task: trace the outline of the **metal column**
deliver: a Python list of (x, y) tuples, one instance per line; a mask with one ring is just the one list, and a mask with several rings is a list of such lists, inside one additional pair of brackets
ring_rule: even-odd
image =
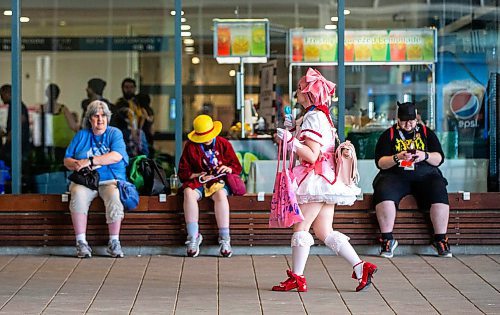
[(181, 26), (181, 20), (182, 0), (175, 0), (175, 13), (176, 11), (175, 20), (175, 111), (176, 115), (175, 130), (175, 162), (177, 168), (178, 166), (182, 152), (183, 134), (183, 113), (182, 90), (182, 49)]
[(21, 113), (21, 94), (22, 90), (21, 85), (21, 46), (20, 23), (20, 0), (12, 0), (11, 33), (11, 43), (12, 85), (12, 97), (10, 107), (10, 113), (12, 118), (11, 131), (11, 149), (12, 171), (12, 194), (21, 194), (22, 174), (22, 160)]

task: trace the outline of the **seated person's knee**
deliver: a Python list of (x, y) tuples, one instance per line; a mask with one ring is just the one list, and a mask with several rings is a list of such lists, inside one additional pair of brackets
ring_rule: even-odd
[(227, 200), (227, 192), (223, 189), (221, 189), (213, 194), (211, 198), (215, 202), (226, 200)]
[(184, 198), (187, 199), (191, 199), (198, 200), (199, 194), (194, 190), (188, 187), (184, 189)]

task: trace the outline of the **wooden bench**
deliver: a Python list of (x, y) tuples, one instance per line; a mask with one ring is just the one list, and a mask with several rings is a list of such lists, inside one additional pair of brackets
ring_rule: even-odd
[[(57, 246), (74, 244), (74, 234), (67, 202), (61, 202), (61, 195), (26, 194), (24, 195), (0, 195), (0, 246)], [(168, 196), (166, 202), (159, 202), (159, 196), (141, 196), (139, 208), (133, 212), (127, 213), (122, 225), (121, 238), (123, 244), (127, 246), (179, 246), (183, 244), (186, 236), (182, 206), (182, 198), (175, 196)], [(451, 210), (448, 233), (452, 245), (500, 245), (500, 193), (472, 193), (470, 201), (464, 201), (461, 194), (451, 193), (449, 197)], [(231, 236), (233, 245), (255, 246), (262, 245), (289, 245), (291, 233), (290, 229), (269, 229), (268, 218), (271, 195), (266, 195), (263, 202), (257, 200), (257, 195), (230, 196), (231, 218)], [(363, 200), (359, 200), (351, 207), (341, 206), (337, 207), (334, 222), (334, 228), (350, 236), (352, 244), (365, 245), (376, 244), (379, 231), (375, 213), (372, 207), (372, 196), (366, 193)], [(414, 198), (409, 196), (402, 201), (397, 216), (394, 233), (401, 245), (414, 245), (429, 244), (432, 230), (427, 212), (418, 210)], [(92, 204), (89, 215), (87, 237), (92, 244), (103, 245), (107, 242), (108, 236), (101, 199), (97, 198)], [(212, 202), (204, 199), (200, 204), (200, 230), (203, 234), (207, 244), (216, 244), (217, 232)]]

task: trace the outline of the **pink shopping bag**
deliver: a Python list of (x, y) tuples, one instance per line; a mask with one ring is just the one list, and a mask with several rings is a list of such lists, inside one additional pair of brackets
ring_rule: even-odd
[[(275, 181), (273, 194), (271, 202), (271, 207), (269, 221), (269, 226), (272, 228), (287, 228), (304, 220), (295, 196), (295, 190), (297, 187), (296, 181), (292, 171), (293, 152), (291, 153), (289, 167), (286, 167), (287, 143), (286, 134), (284, 138), (279, 144), (277, 172)], [(282, 167), (280, 172), (280, 163), (282, 163)]]

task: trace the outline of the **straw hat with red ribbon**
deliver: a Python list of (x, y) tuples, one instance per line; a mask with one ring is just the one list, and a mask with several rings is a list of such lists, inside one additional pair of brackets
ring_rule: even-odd
[(222, 129), (222, 123), (219, 121), (213, 121), (211, 117), (207, 115), (199, 115), (194, 119), (193, 124), (194, 130), (188, 134), (188, 139), (196, 143), (204, 143), (209, 141), (219, 135)]

